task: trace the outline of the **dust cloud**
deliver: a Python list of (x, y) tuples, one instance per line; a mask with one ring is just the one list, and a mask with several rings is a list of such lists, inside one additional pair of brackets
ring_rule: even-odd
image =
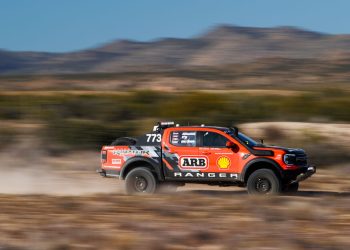
[(2, 194), (36, 194), (74, 196), (88, 195), (102, 193), (122, 193), (122, 189), (119, 181), (115, 179), (111, 179), (107, 178), (103, 179), (96, 174), (92, 173), (85, 173), (80, 176), (76, 173), (63, 173), (39, 169), (22, 169), (16, 168), (14, 169), (0, 169), (0, 189)]
[(99, 167), (99, 152), (78, 152), (68, 153), (62, 156), (56, 157), (51, 156), (44, 150), (45, 146), (33, 136), (23, 136), (14, 144), (5, 149), (0, 152), (0, 194), (34, 194), (57, 195), (66, 195), (73, 196), (88, 195), (102, 193), (120, 193), (122, 190), (120, 183), (117, 179), (103, 178), (94, 171)]

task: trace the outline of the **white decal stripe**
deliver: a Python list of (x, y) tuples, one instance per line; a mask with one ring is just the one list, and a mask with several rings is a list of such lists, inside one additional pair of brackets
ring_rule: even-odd
[(120, 166), (114, 166), (108, 165), (104, 165), (103, 168), (112, 168), (119, 169), (122, 167)]
[(148, 154), (152, 157), (159, 157), (155, 150), (155, 147), (151, 146), (142, 146), (141, 148), (146, 151), (148, 151)]

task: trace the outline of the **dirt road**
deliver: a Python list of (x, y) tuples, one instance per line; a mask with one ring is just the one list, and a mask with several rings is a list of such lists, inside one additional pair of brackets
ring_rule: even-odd
[[(115, 179), (108, 179), (100, 177), (92, 171), (81, 171), (55, 170), (45, 171), (30, 168), (19, 171), (2, 169), (0, 173), (1, 178), (0, 185), (0, 249), (217, 249), (350, 249), (350, 216), (348, 208), (350, 207), (350, 188), (347, 176), (328, 171), (321, 171), (303, 184), (300, 192), (292, 196), (266, 197), (250, 197), (243, 189), (211, 187), (204, 185), (190, 185), (180, 188), (179, 192), (143, 197), (121, 195), (121, 182)], [(333, 179), (328, 178), (333, 173)]]
[(108, 194), (81, 196), (5, 195), (0, 195), (0, 249), (194, 249), (350, 249), (350, 218), (348, 210), (350, 203), (350, 192), (341, 193), (314, 191), (302, 191), (298, 196), (264, 197), (251, 197), (240, 191), (192, 190), (171, 194), (142, 197), (134, 197), (117, 194)]
[[(0, 193), (14, 195), (48, 195), (71, 196), (82, 196), (97, 194), (123, 194), (123, 182), (113, 178), (103, 178), (93, 171), (60, 170), (37, 168), (24, 168), (22, 169), (14, 168), (12, 169), (0, 169)], [(344, 171), (346, 174), (349, 168), (340, 166), (335, 170), (319, 170), (316, 175), (301, 183), (301, 190), (306, 191), (332, 192), (335, 194), (350, 191), (350, 181), (347, 175), (343, 175)], [(180, 187), (178, 191), (187, 191), (204, 190), (213, 191), (213, 190), (226, 192), (228, 191), (241, 193), (245, 193), (245, 189), (233, 187), (218, 187), (205, 185), (187, 184), (186, 186)], [(342, 171), (339, 169), (345, 169)]]

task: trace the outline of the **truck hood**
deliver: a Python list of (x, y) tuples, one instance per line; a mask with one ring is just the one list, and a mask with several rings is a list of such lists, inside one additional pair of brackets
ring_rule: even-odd
[(259, 150), (272, 150), (276, 149), (285, 151), (286, 153), (300, 155), (304, 155), (305, 153), (306, 152), (302, 149), (298, 148), (290, 148), (278, 146), (263, 145), (259, 145), (259, 146), (254, 147), (254, 149)]

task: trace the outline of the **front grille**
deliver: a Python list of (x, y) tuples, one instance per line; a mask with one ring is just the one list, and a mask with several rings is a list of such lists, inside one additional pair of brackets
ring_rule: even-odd
[(307, 164), (307, 156), (305, 155), (296, 155), (296, 165), (299, 166), (306, 166)]

